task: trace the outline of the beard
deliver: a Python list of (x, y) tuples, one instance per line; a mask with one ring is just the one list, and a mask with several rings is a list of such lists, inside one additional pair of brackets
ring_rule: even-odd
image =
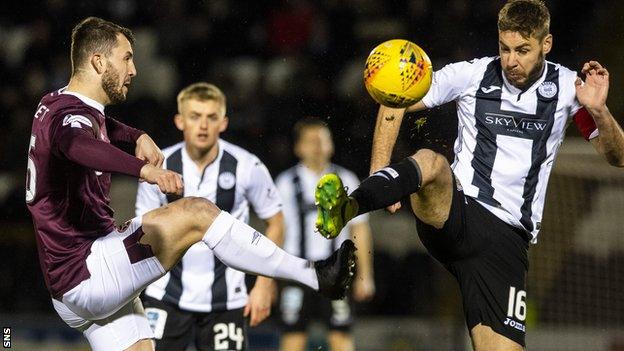
[(542, 53), (540, 53), (536, 64), (531, 71), (526, 74), (526, 79), (521, 83), (517, 80), (513, 83), (508, 74), (511, 72), (505, 72), (507, 78), (512, 84), (518, 88), (523, 89), (529, 87), (541, 77), (545, 63), (545, 55)]
[(540, 53), (538, 58), (538, 62), (534, 68), (531, 72), (529, 72), (526, 82), (524, 86), (529, 86), (531, 85), (540, 78), (543, 72), (543, 70), (545, 62), (545, 55), (542, 53)]
[(126, 96), (124, 94), (122, 90), (123, 86), (118, 87), (119, 76), (119, 71), (114, 68), (110, 63), (107, 63), (106, 69), (102, 76), (101, 86), (104, 91), (111, 102), (111, 104), (115, 104), (123, 102), (126, 100)]

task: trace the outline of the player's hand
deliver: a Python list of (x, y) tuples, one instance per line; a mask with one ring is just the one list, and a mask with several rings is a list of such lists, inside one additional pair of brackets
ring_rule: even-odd
[(148, 163), (160, 168), (164, 161), (164, 156), (160, 149), (151, 138), (147, 134), (143, 134), (136, 140), (135, 156), (140, 159), (148, 162)]
[(178, 173), (158, 167), (148, 163), (141, 168), (140, 175), (141, 179), (151, 184), (157, 184), (161, 191), (166, 194), (176, 194), (182, 196), (184, 193), (184, 185), (181, 177)]
[(394, 204), (386, 207), (386, 211), (392, 214), (396, 213), (401, 207), (401, 203), (399, 202), (398, 202)]
[(353, 296), (355, 301), (360, 302), (370, 301), (373, 297), (375, 292), (375, 286), (374, 281), (371, 276), (366, 277), (362, 277), (356, 276), (353, 283)]
[(250, 291), (248, 300), (243, 313), (244, 317), (249, 317), (249, 322), (251, 327), (257, 326), (269, 316), (271, 312), (271, 305), (277, 292), (276, 284), (273, 279), (259, 276), (254, 286)]
[(585, 75), (585, 80), (584, 82), (578, 77), (575, 83), (576, 89), (576, 96), (580, 104), (589, 110), (600, 110), (606, 108), (606, 103), (609, 87), (609, 73), (598, 61), (589, 61), (584, 64), (581, 73)]

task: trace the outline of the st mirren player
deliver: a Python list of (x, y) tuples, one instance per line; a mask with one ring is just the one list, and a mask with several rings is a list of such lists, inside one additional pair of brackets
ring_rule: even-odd
[[(343, 296), (352, 279), (355, 263), (353, 242), (347, 242), (327, 260), (312, 262), (289, 255), (264, 236), (204, 198), (184, 198), (130, 220), (123, 228), (115, 228), (109, 197), (112, 172), (134, 176), (159, 187), (162, 192), (182, 194), (183, 184), (179, 174), (162, 168), (163, 155), (152, 139), (143, 132), (129, 127), (105, 115), (103, 106), (124, 101), (132, 79), (136, 75), (132, 46), (134, 39), (131, 30), (98, 18), (89, 17), (73, 28), (71, 48), (72, 75), (68, 86), (43, 97), (34, 115), (28, 157), (26, 200), (34, 222), (41, 268), (56, 311), (67, 324), (83, 332), (93, 350), (153, 350), (153, 334), (137, 295), (149, 284), (173, 268), (190, 246), (199, 242), (205, 243), (224, 264), (249, 273), (297, 281), (334, 298)], [(136, 157), (125, 153), (110, 143), (136, 143)]]
[[(255, 327), (270, 315), (272, 301), (276, 294), (276, 285), (274, 281), (265, 277), (258, 277), (248, 295), (244, 273), (225, 266), (204, 243), (198, 243), (190, 247), (175, 268), (146, 288), (142, 301), (155, 334), (156, 350), (183, 350), (193, 341), (198, 350), (248, 350), (248, 326)], [(266, 237), (278, 244), (282, 243), (284, 223), (281, 198), (268, 170), (258, 157), (238, 146), (220, 138), (221, 133), (227, 129), (228, 123), (226, 96), (217, 86), (204, 82), (198, 82), (185, 87), (177, 96), (178, 113), (174, 117), (175, 126), (182, 131), (184, 140), (163, 150), (166, 168), (182, 174), (185, 185), (183, 195), (204, 197), (245, 223), (249, 220), (250, 208), (266, 223)], [(140, 216), (163, 205), (175, 201), (176, 196), (166, 196), (154, 185), (143, 182), (138, 186), (135, 215)]]
[(389, 206), (392, 213), (397, 207), (396, 202), (408, 196), (416, 219), (418, 235), (430, 253), (456, 277), (461, 291), (465, 316), (475, 350), (521, 350), (525, 343), (526, 287), (529, 242), (535, 243), (540, 227), (548, 179), (566, 127), (572, 119), (584, 135), (612, 166), (624, 167), (624, 133), (606, 106), (609, 83), (608, 71), (596, 61), (585, 62), (581, 72), (585, 75), (584, 83), (572, 70), (545, 60), (554, 40), (549, 32), (550, 14), (543, 2), (538, 0), (509, 0), (499, 12), (498, 25), (499, 55), (450, 64), (435, 72), (431, 88), (425, 97), (406, 111), (418, 111), (455, 101), (457, 105), (458, 127), (454, 162), (450, 166), (444, 156), (424, 148), (400, 162), (387, 166), (406, 109), (380, 108), (375, 129), (371, 166), (372, 175), (347, 197), (337, 176), (329, 174), (320, 180), (317, 191), (319, 205), (318, 230), (328, 237), (337, 235), (344, 223), (355, 215)]

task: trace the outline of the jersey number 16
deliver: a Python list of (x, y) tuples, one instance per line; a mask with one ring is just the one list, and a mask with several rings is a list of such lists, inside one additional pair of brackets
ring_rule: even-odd
[(509, 291), (509, 296), (508, 305), (507, 316), (511, 318), (515, 317), (518, 321), (524, 321), (526, 317), (526, 291), (522, 290), (516, 291), (516, 288), (512, 286)]

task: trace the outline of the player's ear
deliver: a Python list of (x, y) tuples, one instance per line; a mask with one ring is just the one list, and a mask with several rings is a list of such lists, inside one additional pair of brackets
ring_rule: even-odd
[(90, 63), (98, 74), (103, 74), (106, 68), (104, 57), (103, 55), (99, 54), (95, 54), (91, 56), (91, 58)]
[(553, 42), (553, 38), (552, 34), (549, 34), (543, 39), (542, 44), (542, 51), (544, 55), (549, 53), (551, 51)]
[(229, 122), (229, 118), (226, 116), (224, 116), (224, 117), (220, 124), (219, 131), (220, 133), (225, 131), (227, 129)]
[(185, 130), (184, 129), (184, 120), (182, 115), (178, 113), (174, 117), (174, 123), (177, 129), (181, 131)]

